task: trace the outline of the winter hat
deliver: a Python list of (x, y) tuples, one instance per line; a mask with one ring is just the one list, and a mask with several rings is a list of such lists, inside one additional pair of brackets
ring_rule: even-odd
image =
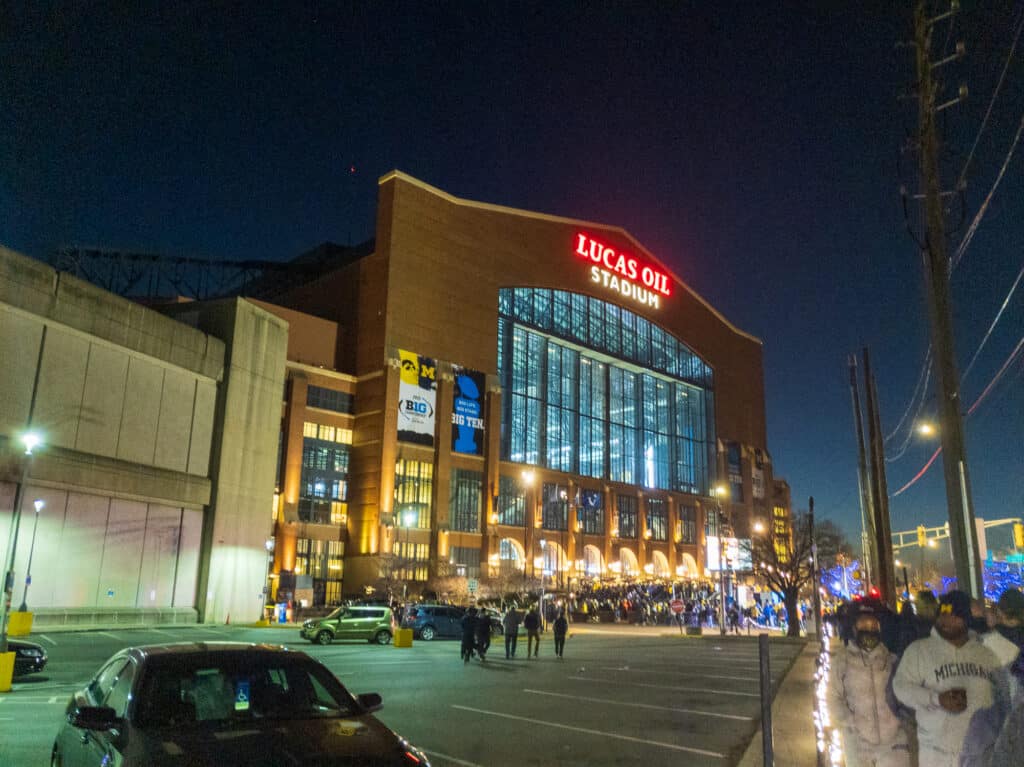
[(939, 600), (939, 615), (951, 613), (965, 621), (965, 623), (971, 621), (971, 599), (969, 595), (962, 591), (954, 590), (943, 595)]
[(1011, 619), (1020, 620), (1024, 619), (1024, 594), (1019, 589), (1011, 587), (1006, 589), (999, 598), (998, 602), (998, 606), (1001, 612)]

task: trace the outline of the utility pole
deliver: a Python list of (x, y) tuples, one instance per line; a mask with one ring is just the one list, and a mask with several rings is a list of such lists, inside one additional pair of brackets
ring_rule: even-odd
[(862, 350), (864, 366), (868, 429), (868, 442), (871, 470), (871, 491), (874, 516), (875, 549), (878, 554), (874, 563), (876, 584), (883, 602), (894, 607), (896, 590), (894, 566), (889, 515), (883, 444), (875, 383), (871, 369), (868, 348)]
[(936, 363), (941, 446), (950, 528), (950, 539), (959, 588), (978, 598), (983, 598), (982, 567), (979, 555), (964, 441), (959, 382), (952, 325), (949, 280), (950, 261), (947, 253), (941, 181), (938, 160), (937, 113), (966, 97), (966, 87), (961, 86), (955, 99), (937, 104), (937, 87), (933, 78), (934, 70), (948, 61), (932, 62), (931, 57), (932, 32), (937, 22), (953, 15), (959, 6), (954, 2), (948, 12), (929, 19), (925, 0), (917, 0), (914, 13), (916, 70), (919, 102), (919, 132), (922, 193), (925, 201), (925, 241), (923, 257), (933, 346)]
[(858, 474), (859, 496), (862, 522), (861, 542), (862, 548), (862, 568), (865, 573), (865, 593), (869, 593), (872, 583), (872, 573), (878, 558), (878, 553), (875, 549), (874, 513), (866, 463), (863, 421), (857, 377), (857, 363), (855, 353), (848, 356), (852, 403), (858, 454)]

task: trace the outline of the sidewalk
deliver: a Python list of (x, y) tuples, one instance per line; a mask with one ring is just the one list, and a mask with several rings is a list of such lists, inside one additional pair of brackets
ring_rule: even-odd
[[(780, 767), (817, 767), (817, 742), (813, 723), (814, 691), (814, 678), (819, 645), (812, 639), (806, 645), (787, 674), (772, 703), (774, 763)], [(737, 767), (763, 767), (762, 730), (760, 725)]]

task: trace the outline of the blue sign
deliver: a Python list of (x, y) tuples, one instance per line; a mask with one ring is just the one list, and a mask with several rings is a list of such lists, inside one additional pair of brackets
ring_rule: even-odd
[(485, 375), (480, 372), (463, 368), (454, 367), (454, 391), (452, 417), (452, 451), (474, 455), (483, 455), (483, 449), (485, 426), (483, 415), (485, 384)]

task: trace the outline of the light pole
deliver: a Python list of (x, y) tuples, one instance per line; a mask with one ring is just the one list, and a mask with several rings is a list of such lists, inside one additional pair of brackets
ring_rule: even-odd
[[(412, 569), (410, 563), (413, 561), (410, 555), (411, 541), (411, 529), (417, 518), (417, 512), (412, 509), (406, 509), (401, 515), (406, 534), (404, 553), (405, 565), (403, 568), (405, 576), (409, 576)], [(409, 577), (403, 578), (403, 602), (407, 600), (408, 583)]]
[(13, 593), (15, 556), (17, 548), (17, 540), (20, 527), (21, 510), (25, 487), (33, 454), (33, 450), (42, 444), (42, 438), (39, 434), (30, 431), (21, 435), (20, 440), (24, 448), (24, 456), (21, 476), (17, 487), (9, 537), (4, 570), (5, 576), (3, 604), (0, 608), (0, 656), (8, 651), (8, 621)]
[(267, 562), (263, 587), (263, 598), (262, 602), (260, 620), (267, 620), (267, 608), (270, 596), (270, 587), (269, 583), (273, 560), (273, 554), (275, 547), (275, 539), (271, 537), (265, 540), (264, 546), (267, 553)]
[(724, 517), (722, 509), (721, 498), (729, 491), (724, 485), (718, 485), (713, 490), (717, 505), (717, 517), (719, 557), (719, 582), (720, 596), (719, 615), (720, 633), (723, 637), (726, 633), (726, 577), (725, 573), (726, 565), (726, 548), (724, 544)]
[(546, 627), (545, 625), (546, 621), (544, 606), (544, 594), (546, 567), (546, 540), (542, 538), (539, 543), (542, 551), (541, 560), (540, 597), (539, 605), (541, 621), (541, 632), (545, 631)]
[[(534, 500), (532, 494), (532, 489), (535, 476), (533, 471), (528, 469), (521, 472), (521, 479), (524, 490), (524, 503), (526, 507), (524, 515), (524, 548), (532, 557), (532, 540), (535, 511), (533, 507)], [(523, 574), (523, 590), (527, 592), (526, 583), (527, 562), (524, 561)]]
[(36, 499), (33, 503), (35, 514), (30, 549), (30, 553), (28, 563), (22, 602), (19, 608), (19, 612), (27, 612), (27, 591), (31, 581), (31, 572), (37, 528), (41, 510), (45, 507), (45, 502), (41, 499)]

